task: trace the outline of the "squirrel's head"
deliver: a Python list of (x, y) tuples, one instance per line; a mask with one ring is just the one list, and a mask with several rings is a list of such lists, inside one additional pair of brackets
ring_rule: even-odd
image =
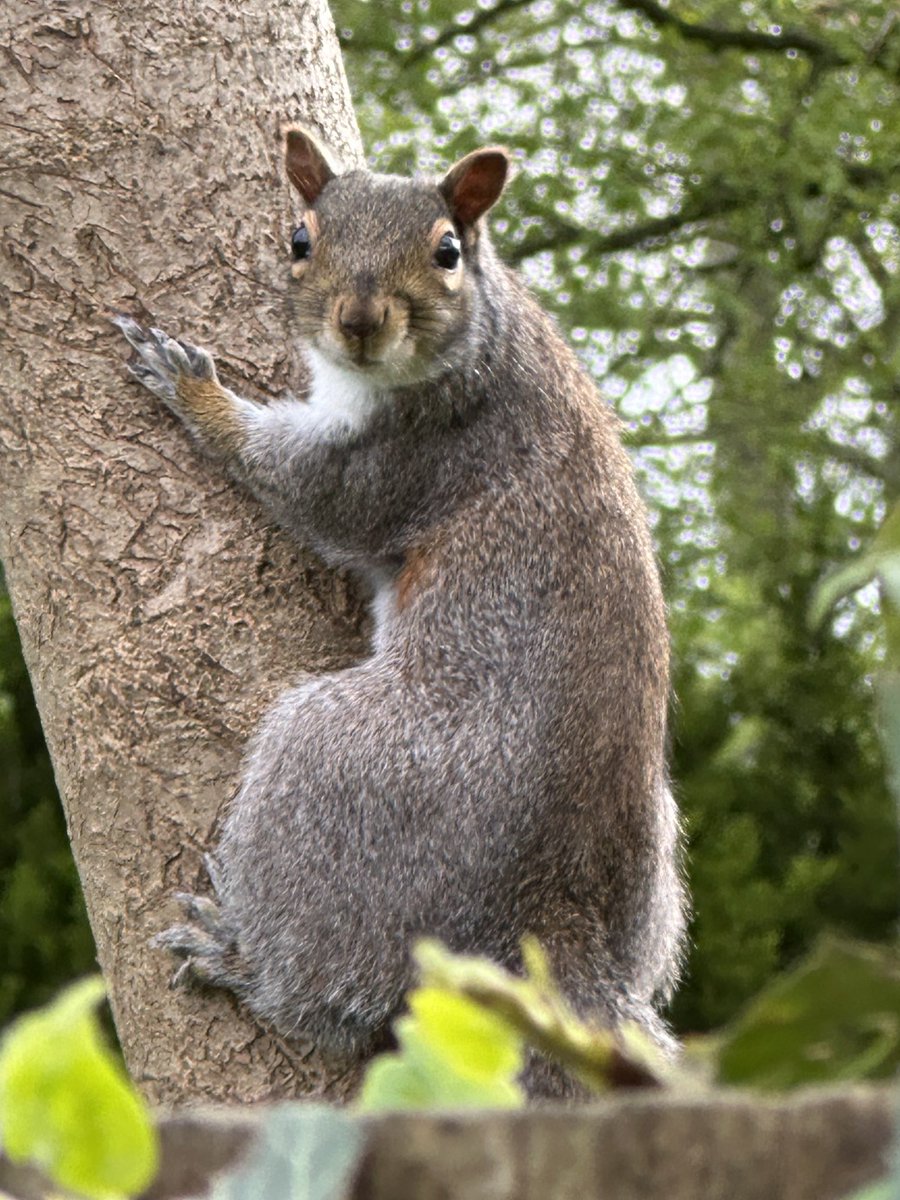
[(463, 353), (476, 295), (481, 219), (502, 193), (509, 167), (508, 153), (497, 146), (474, 151), (461, 160), (438, 183), (372, 174), (362, 170), (342, 171), (335, 157), (307, 130), (293, 125), (285, 130), (287, 175), (303, 201), (304, 213), (292, 236), (292, 302), (297, 331), (304, 342), (341, 367), (367, 375), (375, 383), (389, 386), (418, 382), (440, 373)]

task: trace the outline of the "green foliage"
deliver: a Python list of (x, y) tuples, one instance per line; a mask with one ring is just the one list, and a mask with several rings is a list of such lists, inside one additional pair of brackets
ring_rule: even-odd
[[(616, 1038), (607, 1030), (600, 1030), (580, 1020), (570, 1008), (551, 973), (547, 957), (537, 940), (527, 936), (522, 943), (523, 974), (516, 976), (486, 958), (451, 953), (439, 942), (428, 939), (418, 942), (414, 953), (423, 987), (443, 997), (463, 1000), (494, 1019), (492, 1029), (507, 1039), (514, 1038), (520, 1067), (522, 1042), (559, 1063), (598, 1093), (621, 1083), (664, 1086), (691, 1082), (666, 1060), (637, 1026), (625, 1026)], [(471, 1052), (464, 1038), (457, 1038), (459, 1055), (469, 1056)], [(511, 1054), (505, 1068), (512, 1071), (514, 1065)], [(427, 1035), (432, 1038), (439, 1036), (437, 1028)], [(479, 1048), (483, 1057), (487, 1050)]]
[(409, 1014), (395, 1023), (400, 1053), (378, 1056), (367, 1070), (359, 1104), (363, 1110), (481, 1107), (518, 1107), (524, 1103), (524, 1094), (516, 1079), (524, 1065), (523, 1044), (528, 1044), (563, 1065), (597, 1092), (615, 1085), (618, 1076), (659, 1086), (680, 1078), (637, 1028), (627, 1028), (619, 1039), (586, 1025), (572, 1013), (551, 977), (546, 958), (537, 942), (527, 938), (523, 946), (524, 976), (514, 976), (488, 959), (451, 953), (436, 940), (421, 941), (414, 950), (422, 984), (408, 996)]
[[(364, 1111), (474, 1107), (519, 1107), (525, 1099), (515, 1080), (523, 1064), (524, 1043), (552, 1056), (598, 1092), (620, 1083), (673, 1089), (682, 1094), (704, 1088), (711, 1073), (723, 1082), (782, 1088), (822, 1080), (877, 1079), (893, 1076), (900, 1062), (900, 958), (896, 952), (835, 942), (823, 944), (807, 963), (771, 986), (723, 1036), (703, 1039), (683, 1068), (669, 1065), (638, 1030), (626, 1026), (615, 1039), (575, 1018), (551, 977), (544, 954), (532, 939), (523, 946), (524, 975), (515, 976), (485, 959), (451, 953), (436, 941), (421, 942), (416, 949), (422, 985), (408, 996), (409, 1013), (396, 1024), (401, 1053), (380, 1056), (369, 1066), (358, 1107)], [(85, 1197), (112, 1200), (138, 1194), (152, 1181), (158, 1166), (157, 1138), (145, 1107), (102, 1041), (95, 1010), (104, 993), (102, 980), (91, 978), (71, 987), (49, 1007), (19, 1019), (0, 1041), (0, 1147), (13, 1162), (33, 1162), (59, 1186)], [(251, 1151), (235, 1170), (213, 1180), (212, 1200), (250, 1200), (275, 1194), (294, 1200), (337, 1200), (345, 1195), (365, 1144), (364, 1127), (351, 1112), (306, 1104), (277, 1105), (262, 1116)], [(858, 1194), (852, 1200), (877, 1200), (894, 1194), (887, 1185)]]
[(883, 675), (879, 680), (879, 709), (882, 727), (882, 736), (892, 789), (898, 805), (900, 807), (900, 674), (893, 672)]
[(889, 784), (900, 807), (900, 502), (888, 516), (870, 547), (862, 554), (822, 581), (814, 597), (810, 618), (812, 625), (820, 625), (840, 599), (873, 581), (878, 585), (885, 631), (885, 658), (876, 680), (877, 708)]
[(775, 980), (754, 1000), (721, 1037), (717, 1045), (718, 1080), (723, 1083), (781, 1089), (822, 1082), (891, 1079), (900, 1068), (900, 956), (895, 949), (824, 940), (798, 967)]
[(150, 1183), (157, 1170), (156, 1136), (144, 1104), (103, 1040), (96, 1009), (106, 993), (101, 979), (90, 978), (71, 986), (50, 1006), (17, 1019), (0, 1043), (0, 1144), (12, 1162), (32, 1162), (60, 1186), (96, 1200), (109, 1200), (138, 1194)]
[(364, 1138), (361, 1126), (347, 1113), (336, 1109), (305, 1105), (284, 1105), (269, 1111), (263, 1119), (252, 1152), (238, 1169), (215, 1182), (211, 1200), (258, 1200), (262, 1197), (280, 1197), (284, 1200), (341, 1200), (345, 1197), (352, 1172), (362, 1150)]
[(0, 580), (0, 1026), (17, 1012), (47, 1001), (67, 980), (94, 968), (94, 950), (53, 777), (8, 601)]

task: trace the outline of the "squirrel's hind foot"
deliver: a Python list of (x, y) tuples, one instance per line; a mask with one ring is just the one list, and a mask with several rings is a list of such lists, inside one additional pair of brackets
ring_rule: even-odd
[(188, 923), (174, 925), (154, 937), (151, 945), (164, 949), (183, 961), (174, 974), (171, 984), (174, 988), (194, 981), (229, 989), (240, 995), (245, 994), (251, 982), (250, 973), (240, 953), (236, 934), (217, 903), (209, 898), (180, 893), (175, 896), (183, 908)]

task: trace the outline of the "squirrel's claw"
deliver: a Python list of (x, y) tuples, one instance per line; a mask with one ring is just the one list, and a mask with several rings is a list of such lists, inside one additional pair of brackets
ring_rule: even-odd
[(238, 948), (234, 932), (224, 918), (218, 905), (210, 898), (180, 893), (176, 896), (190, 924), (177, 924), (161, 932), (151, 939), (151, 945), (165, 950), (183, 960), (171, 980), (171, 987), (178, 987), (194, 979), (214, 986), (228, 988), (239, 994), (246, 990), (248, 980)]
[(215, 855), (211, 853), (206, 853), (203, 857), (203, 863), (216, 896), (221, 898), (223, 894), (224, 884), (224, 879), (220, 865)]
[(207, 933), (212, 937), (227, 938), (229, 935), (218, 904), (212, 898), (185, 893), (176, 893), (175, 898), (181, 906), (186, 917), (191, 921), (195, 922)]
[(139, 342), (145, 340), (142, 328), (136, 321), (124, 314), (117, 314), (109, 318), (112, 323), (117, 326), (131, 344), (136, 348)]
[(110, 319), (123, 334), (138, 356), (138, 360), (127, 365), (131, 375), (151, 391), (170, 405), (176, 405), (178, 379), (182, 376), (197, 380), (213, 382), (217, 377), (213, 358), (208, 352), (188, 342), (170, 338), (163, 330), (153, 327), (145, 329), (125, 314), (118, 314)]

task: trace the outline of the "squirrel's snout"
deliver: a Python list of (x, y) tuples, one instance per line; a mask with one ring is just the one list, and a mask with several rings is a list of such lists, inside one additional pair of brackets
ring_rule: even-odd
[(326, 328), (321, 333), (323, 343), (337, 359), (346, 361), (358, 368), (390, 365), (409, 357), (412, 344), (408, 337), (408, 313), (400, 297), (385, 293), (362, 293), (349, 290), (333, 298)]
[(389, 312), (389, 303), (382, 298), (366, 299), (352, 297), (340, 299), (335, 310), (336, 321), (341, 333), (346, 337), (365, 339), (381, 331), (387, 320)]

